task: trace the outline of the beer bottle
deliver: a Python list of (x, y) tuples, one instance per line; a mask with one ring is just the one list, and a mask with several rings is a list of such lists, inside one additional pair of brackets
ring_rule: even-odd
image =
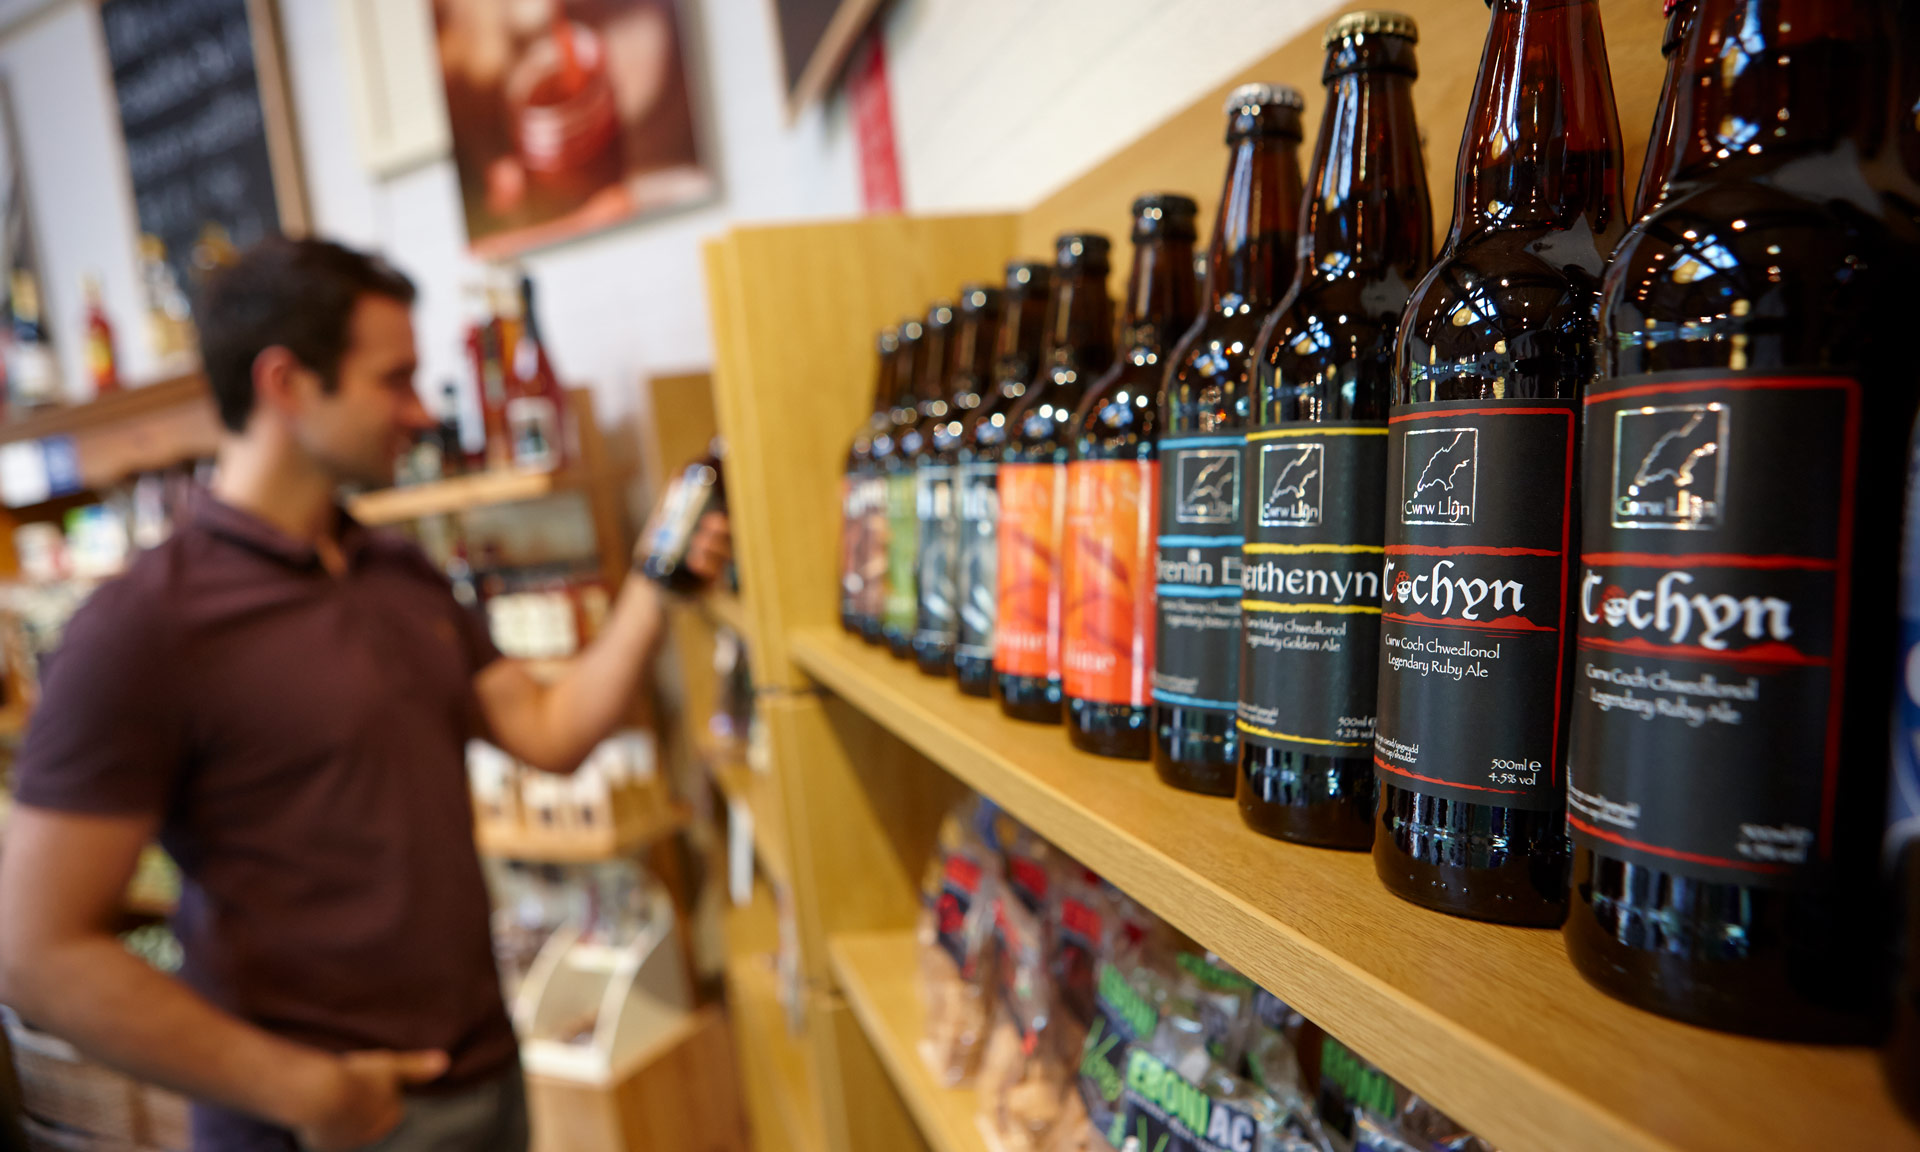
[(919, 402), (919, 383), (925, 362), (925, 329), (920, 320), (908, 318), (898, 326), (899, 342), (896, 365), (891, 451), (881, 461), (886, 484), (887, 562), (881, 633), (891, 652), (898, 658), (907, 658), (917, 609), (914, 581), (918, 540), (914, 464), (923, 440)]
[(987, 394), (1001, 299), (999, 289), (975, 284), (963, 287), (949, 344), (948, 394), (942, 403), (945, 410), (932, 421), (919, 473), (920, 557), (917, 584), (919, 606), (913, 646), (919, 669), (934, 676), (951, 673), (957, 632), (956, 570), (958, 533), (956, 454), (965, 418), (980, 407)]
[(960, 539), (956, 594), (959, 607), (954, 663), (959, 688), (969, 695), (986, 696), (992, 694), (994, 640), (998, 592), (998, 466), (1009, 428), (1007, 415), (1038, 373), (1042, 354), (1052, 269), (1044, 262), (1015, 261), (1008, 264), (989, 387), (980, 404), (966, 419), (954, 454), (960, 492)]
[(1327, 96), (1301, 219), (1299, 256), (1292, 287), (1254, 345), (1255, 405), (1242, 468), (1256, 499), (1245, 504), (1243, 629), (1240, 674), (1238, 806), (1248, 826), (1270, 836), (1328, 847), (1364, 850), (1372, 845), (1375, 790), (1371, 759), (1377, 670), (1387, 431), (1395, 335), (1410, 293), (1433, 259), (1431, 210), (1412, 97), (1417, 29), (1411, 17), (1378, 11), (1353, 13), (1337, 19), (1325, 33)]
[(1104, 235), (1085, 233), (1059, 236), (1048, 315), (1047, 354), (1031, 386), (1009, 412), (998, 480), (1000, 506), (997, 611), (994, 670), (1003, 711), (1018, 719), (1058, 724), (1062, 705), (1060, 657), (1062, 587), (1059, 558), (1064, 512), (1069, 419), (1088, 387), (1113, 361), (1112, 303), (1107, 288), (1110, 243)]
[(1911, 365), (1916, 227), (1905, 192), (1887, 184), (1914, 115), (1893, 93), (1894, 6), (1867, 0), (1701, 0), (1686, 42), (1678, 151), (1664, 200), (1626, 236), (1607, 274), (1601, 323), (1605, 359), (1586, 399), (1582, 553), (1576, 574), (1577, 666), (1568, 820), (1577, 848), (1567, 942), (1578, 969), (1604, 990), (1639, 1006), (1708, 1027), (1800, 1040), (1869, 1038), (1886, 1023), (1879, 857), (1898, 632), (1899, 525), (1919, 393)]
[(1667, 68), (1634, 201), (1633, 214), (1635, 220), (1643, 217), (1655, 207), (1664, 192), (1676, 151), (1679, 146), (1676, 116), (1678, 109), (1679, 86), (1684, 82), (1683, 58), (1680, 51), (1696, 7), (1696, 0), (1665, 0), (1666, 27), (1661, 49)]
[(1579, 395), (1595, 368), (1599, 279), (1624, 225), (1618, 125), (1596, 0), (1496, 0), (1458, 162), (1454, 220), (1445, 249), (1410, 301), (1396, 343), (1395, 400), (1389, 419), (1383, 606), (1375, 753), (1381, 799), (1373, 850), (1378, 874), (1389, 889), (1411, 901), (1455, 914), (1519, 924), (1556, 926), (1564, 920), (1570, 851), (1564, 817), (1571, 577)]
[(879, 637), (880, 615), (872, 607), (868, 582), (871, 577), (884, 575), (884, 541), (875, 535), (884, 524), (874, 512), (884, 505), (884, 487), (875, 459), (875, 442), (886, 441), (890, 447), (891, 415), (894, 394), (893, 363), (898, 347), (897, 329), (887, 328), (876, 336), (876, 384), (872, 412), (856, 432), (848, 451), (842, 484), (843, 508), (841, 582), (841, 619), (844, 628), (871, 640)]
[(1088, 389), (1069, 424), (1062, 607), (1062, 673), (1070, 739), (1077, 748), (1103, 755), (1143, 760), (1150, 756), (1152, 648), (1155, 628), (1154, 570), (1158, 498), (1156, 432), (1168, 350), (1196, 317), (1198, 288), (1194, 264), (1196, 202), (1184, 195), (1160, 194), (1139, 197), (1132, 206), (1134, 249), (1118, 361)]
[(1156, 554), (1155, 769), (1163, 781), (1182, 789), (1222, 796), (1234, 795), (1238, 756), (1235, 724), (1240, 636), (1241, 457), (1251, 401), (1253, 346), (1268, 314), (1278, 305), (1293, 276), (1302, 184), (1298, 158), (1303, 101), (1294, 89), (1251, 83), (1233, 91), (1226, 108), (1229, 157), (1225, 182), (1208, 249), (1206, 286), (1201, 315), (1171, 353), (1160, 427), (1160, 533)]

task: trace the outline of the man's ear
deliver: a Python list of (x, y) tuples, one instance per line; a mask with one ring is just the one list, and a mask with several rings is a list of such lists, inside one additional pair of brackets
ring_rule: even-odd
[(252, 365), (252, 380), (256, 409), (290, 416), (298, 406), (297, 390), (300, 376), (304, 367), (289, 349), (280, 345), (272, 345), (259, 352)]

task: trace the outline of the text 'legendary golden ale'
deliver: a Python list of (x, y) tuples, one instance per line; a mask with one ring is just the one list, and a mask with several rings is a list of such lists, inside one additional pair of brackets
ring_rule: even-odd
[(871, 641), (878, 641), (884, 604), (885, 556), (885, 485), (875, 458), (876, 443), (885, 442), (890, 448), (894, 391), (893, 367), (898, 348), (897, 331), (889, 327), (876, 337), (876, 384), (872, 410), (850, 444), (844, 471), (841, 582), (841, 618), (843, 627)]
[(990, 382), (981, 404), (966, 417), (955, 452), (959, 505), (959, 543), (957, 567), (958, 631), (954, 655), (955, 674), (961, 691), (978, 697), (991, 695), (998, 592), (998, 456), (1007, 441), (1008, 414), (1039, 372), (1051, 283), (1051, 266), (1037, 262), (1016, 261), (1008, 264)]
[(1048, 353), (1032, 385), (1008, 415), (1008, 434), (999, 472), (998, 616), (996, 625), (994, 669), (1003, 711), (1014, 718), (1046, 723), (1060, 723), (1062, 707), (1060, 651), (1062, 591), (1060, 550), (1064, 525), (1069, 420), (1089, 386), (1113, 361), (1112, 303), (1107, 288), (1110, 242), (1103, 234), (1067, 234), (1058, 239), (1048, 323)]
[(917, 509), (913, 466), (924, 438), (919, 403), (919, 385), (925, 362), (925, 328), (919, 319), (906, 319), (898, 327), (899, 345), (895, 363), (895, 394), (890, 450), (883, 456), (875, 453), (885, 481), (887, 563), (881, 629), (883, 639), (894, 656), (907, 658), (916, 614), (915, 566), (918, 552)]
[(1118, 360), (1087, 392), (1070, 422), (1071, 461), (1067, 466), (1063, 592), (1062, 672), (1069, 737), (1076, 747), (1103, 755), (1146, 760), (1151, 748), (1153, 645), (1155, 626), (1154, 572), (1159, 492), (1155, 441), (1168, 350), (1194, 319), (1197, 304), (1194, 259), (1196, 202), (1182, 195), (1162, 194), (1139, 197), (1133, 204), (1133, 256)]
[(1599, 287), (1607, 256), (1625, 228), (1619, 134), (1597, 0), (1496, 0), (1459, 159), (1453, 225), (1444, 251), (1413, 296), (1399, 333), (1387, 455), (1385, 557), (1375, 758), (1382, 798), (1373, 849), (1377, 873), (1394, 893), (1439, 911), (1512, 923), (1557, 927), (1565, 917), (1570, 850), (1565, 829), (1565, 769), (1580, 394), (1595, 368)]
[(1387, 434), (1395, 336), (1408, 298), (1433, 259), (1431, 210), (1412, 97), (1417, 30), (1410, 16), (1362, 11), (1339, 18), (1326, 32), (1325, 106), (1303, 207), (1298, 267), (1289, 294), (1261, 332), (1254, 356), (1256, 395), (1242, 469), (1252, 497), (1245, 501), (1238, 805), (1248, 825), (1270, 836), (1327, 847), (1363, 850), (1371, 847), (1376, 793), (1372, 760), (1379, 638)]
[(1897, 656), (1897, 567), (1911, 433), (1920, 396), (1911, 353), (1919, 266), (1911, 199), (1897, 204), (1902, 136), (1912, 139), (1912, 101), (1894, 98), (1892, 6), (1867, 0), (1701, 0), (1684, 48), (1686, 81), (1679, 86), (1679, 146), (1663, 202), (1624, 239), (1606, 278), (1603, 370), (1586, 397), (1582, 550), (1576, 576), (1577, 651), (1568, 819), (1578, 848), (1567, 945), (1584, 976), (1631, 1003), (1709, 1027), (1800, 1039), (1866, 1038), (1885, 1025), (1883, 920), (1877, 872)]
[(913, 647), (918, 668), (931, 675), (946, 675), (953, 670), (954, 649), (958, 636), (958, 578), (960, 527), (958, 453), (967, 418), (982, 408), (988, 395), (1002, 299), (999, 289), (976, 284), (962, 287), (950, 345), (948, 393), (929, 431), (927, 448), (916, 474), (920, 540), (917, 585), (919, 604)]
[(1156, 566), (1155, 717), (1154, 765), (1161, 780), (1178, 788), (1231, 797), (1237, 770), (1236, 712), (1240, 626), (1242, 518), (1241, 457), (1252, 392), (1252, 352), (1262, 325), (1292, 280), (1302, 184), (1298, 157), (1303, 101), (1293, 89), (1252, 83), (1233, 92), (1226, 107), (1229, 164), (1208, 250), (1207, 279), (1201, 315), (1170, 356), (1160, 427), (1161, 510)]

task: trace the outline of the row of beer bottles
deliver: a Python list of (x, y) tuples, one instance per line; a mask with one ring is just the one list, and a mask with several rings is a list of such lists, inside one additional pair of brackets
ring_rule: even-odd
[[(1190, 208), (1174, 197), (1141, 202), (1124, 356), (1107, 368), (1103, 241), (1064, 237), (1046, 317), (1047, 353), (1006, 301), (999, 342), (1017, 376), (979, 392), (979, 412), (948, 421), (959, 476), (955, 661), (965, 687), (995, 682), (1010, 713), (1056, 719), (1063, 696), (1077, 744), (1123, 755), (1152, 747), (1161, 776), (1193, 790), (1237, 794), (1249, 824), (1287, 840), (1374, 851), (1380, 876), (1399, 895), (1454, 914), (1565, 928), (1576, 964), (1607, 991), (1669, 1015), (1748, 1032), (1807, 1037), (1869, 1036), (1880, 1024), (1883, 923), (1875, 872), (1890, 700), (1895, 536), (1917, 391), (1896, 369), (1897, 318), (1912, 306), (1914, 65), (1905, 10), (1863, 0), (1701, 0), (1672, 12), (1669, 74), (1632, 225), (1622, 201), (1619, 136), (1596, 4), (1497, 0), (1461, 153), (1453, 228), (1436, 263), (1414, 119), (1412, 21), (1381, 12), (1344, 16), (1328, 33), (1327, 99), (1305, 202), (1296, 163), (1299, 102), (1275, 90), (1238, 92), (1229, 111), (1230, 165), (1197, 321), (1174, 346), (1184, 277), (1142, 273), (1172, 266)], [(968, 530), (969, 475), (999, 462), (1000, 532)], [(922, 615), (911, 596), (862, 615), (910, 650)], [(874, 472), (912, 491), (910, 456), (880, 453), (884, 429), (870, 439)], [(989, 585), (963, 560), (979, 536), (996, 579)], [(991, 621), (998, 589), (993, 647), (966, 633), (970, 612)], [(895, 360), (932, 341), (906, 325)]]

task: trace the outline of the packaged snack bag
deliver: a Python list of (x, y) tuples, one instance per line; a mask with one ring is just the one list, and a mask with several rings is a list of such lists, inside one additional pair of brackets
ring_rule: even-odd
[(999, 867), (980, 830), (992, 817), (992, 806), (974, 796), (959, 804), (943, 821), (936, 851), (923, 883), (922, 908), (917, 928), (922, 992), (927, 1014), (926, 1032), (919, 1045), (923, 1059), (942, 1082), (950, 1086), (964, 1085), (973, 1077), (984, 1046), (992, 1010), (996, 957), (992, 928)]

